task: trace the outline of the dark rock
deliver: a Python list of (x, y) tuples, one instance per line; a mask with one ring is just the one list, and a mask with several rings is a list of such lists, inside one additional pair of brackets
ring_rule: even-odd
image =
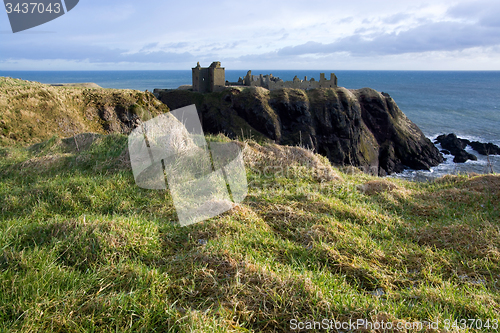
[(442, 148), (447, 150), (449, 151), (454, 155), (454, 151), (458, 153), (458, 151), (463, 150), (467, 145), (468, 144), (461, 139), (460, 139), (453, 133), (446, 135), (441, 135), (437, 137), (436, 141), (441, 144)]
[(435, 140), (434, 143), (440, 143), (446, 136), (446, 134), (441, 134), (443, 135), (439, 135)]
[(444, 150), (441, 150), (441, 153), (448, 155), (452, 154), (451, 153), (450, 151), (446, 150), (442, 149)]
[(465, 147), (464, 148), (468, 145), (470, 144), (470, 140), (466, 139), (459, 138), (459, 140), (463, 143), (461, 144)]
[(473, 160), (477, 160), (477, 157), (475, 155), (467, 153), (464, 149), (467, 145), (471, 146), (474, 150), (483, 155), (500, 155), (500, 147), (492, 143), (483, 143), (476, 141), (470, 141), (466, 139), (457, 138), (455, 134), (452, 133), (447, 135), (444, 134), (437, 137), (435, 141), (436, 143), (440, 143), (445, 150), (441, 150), (444, 154), (447, 149), (454, 157), (455, 155), (454, 162), (460, 163), (464, 162), (469, 159)]
[(453, 162), (458, 163), (463, 163), (470, 159), (471, 160), (477, 160), (477, 158), (475, 155), (468, 153), (464, 150), (460, 150), (462, 151), (458, 151), (456, 155), (455, 153), (454, 156)]
[(480, 154), (485, 155), (500, 155), (500, 147), (491, 143), (482, 143), (477, 141), (473, 141), (468, 144), (476, 151)]
[(158, 98), (172, 110), (191, 104), (196, 104), (205, 131), (209, 133), (223, 133), (234, 138), (238, 136), (252, 136), (256, 138), (268, 138), (280, 144), (306, 146), (327, 157), (333, 164), (358, 166), (365, 170), (378, 170), (379, 175), (389, 174), (402, 171), (407, 168), (427, 170), (431, 167), (443, 162), (442, 154), (424, 135), (418, 127), (405, 116), (390, 96), (368, 88), (351, 90), (340, 88), (316, 89), (306, 91), (295, 89), (280, 89), (271, 91), (261, 88), (234, 89), (229, 88), (221, 92), (204, 94), (188, 91), (173, 90), (160, 92)]
[(474, 155), (466, 152), (464, 148), (471, 142), (466, 139), (461, 139), (457, 137), (454, 133), (451, 133), (447, 135), (444, 134), (437, 137), (435, 141), (436, 143), (440, 143), (443, 149), (442, 152), (446, 152), (454, 156), (453, 162), (457, 163), (463, 163), (470, 159), (471, 160), (477, 160), (477, 157)]

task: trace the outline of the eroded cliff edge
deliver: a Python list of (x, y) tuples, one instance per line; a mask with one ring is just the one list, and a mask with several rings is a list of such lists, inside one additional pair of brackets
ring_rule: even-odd
[[(11, 145), (17, 143), (33, 144), (49, 139), (53, 136), (68, 137), (84, 132), (105, 133), (119, 133), (128, 134), (143, 121), (169, 111), (167, 107), (156, 99), (151, 93), (134, 90), (94, 88), (91, 84), (85, 84), (82, 88), (78, 85), (55, 86), (5, 77), (0, 77), (0, 145)], [(88, 89), (89, 85), (93, 88)]]
[(325, 156), (335, 165), (354, 165), (379, 175), (384, 175), (402, 171), (406, 168), (417, 169), (428, 169), (443, 162), (442, 154), (414, 123), (408, 119), (389, 95), (369, 88), (354, 90), (339, 87), (305, 91), (296, 89), (283, 89), (271, 91), (261, 88), (229, 88), (221, 92), (204, 94), (183, 90), (167, 90), (158, 92), (158, 98), (172, 110), (195, 103), (205, 131), (209, 133), (224, 133), (231, 137), (242, 136), (264, 136), (282, 145), (300, 145), (308, 147)]

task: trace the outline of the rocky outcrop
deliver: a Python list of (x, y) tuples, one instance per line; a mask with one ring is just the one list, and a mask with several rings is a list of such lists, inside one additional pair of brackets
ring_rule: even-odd
[(472, 147), (472, 148), (480, 154), (483, 155), (500, 155), (500, 147), (492, 143), (482, 143), (477, 141), (473, 141), (468, 144)]
[(442, 155), (429, 139), (427, 139), (417, 126), (406, 117), (389, 95), (368, 88), (350, 90), (340, 87), (309, 90), (289, 89), (282, 89), (271, 91), (261, 88), (229, 88), (221, 92), (202, 94), (190, 91), (175, 90), (159, 91), (158, 98), (171, 109), (175, 109), (192, 104), (196, 104), (205, 131), (211, 133), (224, 133), (231, 137), (241, 136), (259, 139), (269, 138), (279, 144), (292, 146), (297, 145), (308, 147), (325, 156), (335, 165), (353, 165), (380, 175), (384, 175), (402, 171), (406, 168), (419, 169), (427, 169), (442, 162)]
[(470, 146), (481, 155), (500, 155), (500, 148), (492, 143), (483, 143), (476, 141), (470, 141), (466, 139), (462, 139), (457, 137), (454, 133), (440, 135), (436, 138), (435, 142), (441, 144), (441, 146), (444, 150), (442, 152), (453, 155), (455, 163), (463, 163), (469, 160), (477, 160), (476, 156), (465, 151), (465, 149), (468, 144)]
[(465, 147), (471, 142), (469, 140), (463, 139), (458, 138), (454, 133), (450, 133), (452, 134), (444, 135), (444, 134), (437, 137), (435, 141), (436, 143), (440, 143), (442, 148), (444, 149), (443, 153), (448, 153), (454, 156), (453, 162), (458, 163), (463, 163), (469, 160), (477, 160), (476, 156), (465, 151)]

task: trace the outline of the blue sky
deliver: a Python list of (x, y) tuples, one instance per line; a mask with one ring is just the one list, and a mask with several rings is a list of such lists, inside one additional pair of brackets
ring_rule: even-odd
[(220, 61), (226, 69), (306, 69), (337, 70), (343, 69), (376, 70), (500, 70), (500, 0), (464, 1), (431, 0), (427, 1), (325, 0), (298, 1), (292, 0), (214, 1), (80, 0), (79, 4), (66, 15), (33, 29), (12, 34), (6, 12), (0, 13), (0, 70), (73, 70), (188, 69), (195, 66), (198, 60), (205, 67), (215, 60)]

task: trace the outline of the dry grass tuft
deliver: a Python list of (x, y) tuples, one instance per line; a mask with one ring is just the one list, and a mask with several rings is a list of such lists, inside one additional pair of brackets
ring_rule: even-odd
[(117, 169), (127, 170), (131, 170), (132, 169), (130, 159), (130, 155), (128, 147), (124, 149), (120, 155), (116, 158), (115, 163)]
[(44, 153), (51, 152), (55, 153), (59, 152), (64, 153), (75, 153), (82, 152), (88, 150), (95, 141), (104, 136), (97, 133), (81, 133), (74, 136), (62, 139), (58, 138), (54, 138), (48, 141), (43, 142), (32, 145), (28, 149), (31, 153), (36, 154)]
[(241, 221), (254, 221), (259, 219), (260, 218), (254, 211), (254, 210), (247, 206), (242, 204), (234, 204), (233, 208), (228, 212), (232, 217), (236, 218)]
[(373, 195), (378, 194), (385, 192), (391, 192), (398, 189), (397, 185), (391, 182), (384, 179), (380, 179), (382, 180), (375, 180), (369, 181), (362, 185), (358, 186), (358, 190), (365, 194), (369, 195)]
[(178, 272), (177, 265), (197, 267), (192, 272), (193, 276), (186, 276), (183, 284), (172, 286), (171, 292), (176, 295), (180, 305), (184, 307), (192, 307), (202, 299), (207, 300), (207, 304), (218, 304), (218, 308), (210, 310), (217, 312), (231, 324), (237, 327), (242, 324), (249, 329), (257, 331), (276, 332), (289, 331), (288, 321), (293, 318), (310, 319), (320, 306), (325, 314), (329, 305), (320, 290), (314, 285), (310, 279), (285, 273), (277, 274), (263, 266), (259, 266), (243, 260), (236, 260), (228, 256), (215, 256), (211, 254), (197, 253), (175, 264), (172, 268), (174, 277)]
[(344, 174), (351, 175), (358, 175), (363, 174), (363, 171), (360, 169), (354, 166), (348, 165), (349, 166), (345, 166), (340, 169)]
[(311, 230), (309, 226), (314, 224), (318, 218), (315, 215), (311, 213), (298, 208), (279, 204), (262, 205), (258, 212), (266, 223), (272, 230), (283, 238), (300, 243), (304, 245), (310, 245), (313, 240)]
[(20, 169), (24, 172), (30, 172), (41, 173), (46, 172), (52, 169), (60, 168), (64, 163), (65, 158), (71, 154), (58, 154), (56, 155), (49, 155), (38, 157), (34, 157), (20, 164)]
[(316, 181), (339, 181), (341, 178), (328, 161), (327, 159), (306, 149), (300, 147), (282, 146), (274, 144), (268, 144), (263, 146), (251, 141), (247, 141), (243, 147), (244, 158), (245, 164), (251, 168), (258, 170), (266, 174), (273, 173), (288, 176), (297, 176), (302, 172), (309, 173)]
[(464, 182), (461, 187), (467, 189), (471, 191), (484, 192), (489, 192), (495, 195), (500, 195), (500, 175), (489, 175), (477, 176), (469, 179)]
[(485, 228), (482, 230), (475, 229), (467, 225), (451, 225), (449, 226), (428, 226), (416, 232), (413, 237), (419, 245), (425, 245), (441, 249), (456, 251), (464, 255), (479, 258), (489, 258), (496, 261), (500, 260), (497, 256), (500, 246), (500, 236), (490, 228)]

